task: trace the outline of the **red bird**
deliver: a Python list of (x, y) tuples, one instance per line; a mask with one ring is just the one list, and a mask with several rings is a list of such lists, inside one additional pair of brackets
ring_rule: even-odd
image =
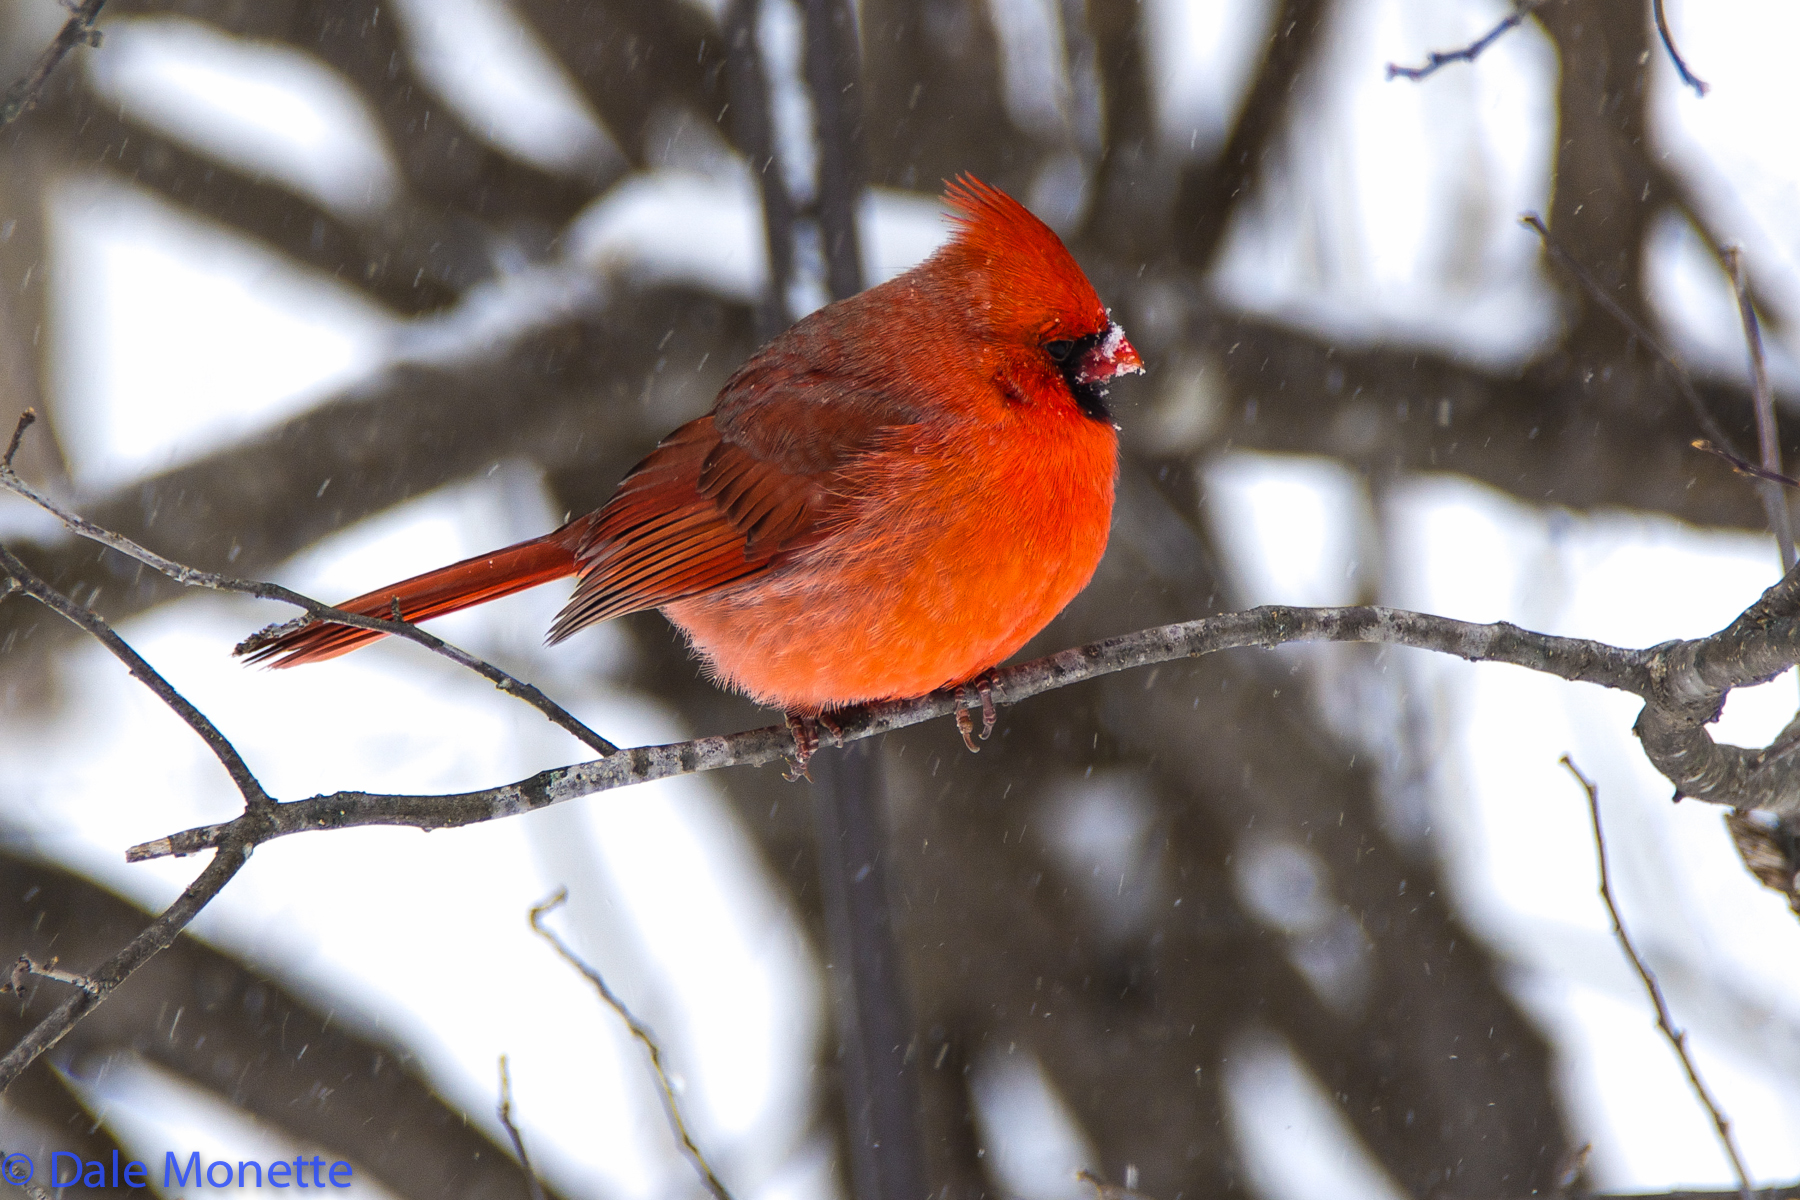
[[(656, 607), (685, 634), (715, 679), (802, 720), (863, 701), (912, 697), (970, 682), (1017, 651), (1087, 584), (1105, 549), (1113, 504), (1119, 444), (1105, 404), (1107, 381), (1143, 363), (1057, 235), (1010, 196), (965, 175), (944, 194), (958, 227), (952, 239), (922, 264), (888, 282), (813, 312), (761, 349), (726, 383), (711, 413), (677, 429), (626, 476), (606, 505), (546, 535), (365, 593), (340, 606), (358, 614), (420, 621), (570, 575), (579, 576), (574, 594), (549, 631), (552, 644), (595, 622)], [(332, 658), (384, 635), (361, 628), (311, 621), (251, 638), (237, 652), (284, 667)]]

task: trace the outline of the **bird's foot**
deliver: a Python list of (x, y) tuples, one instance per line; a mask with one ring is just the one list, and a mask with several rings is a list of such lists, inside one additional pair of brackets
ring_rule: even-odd
[(786, 724), (794, 742), (794, 749), (790, 767), (784, 774), (784, 778), (791, 783), (805, 777), (810, 782), (808, 763), (819, 745), (818, 722), (814, 717), (800, 712), (788, 711), (785, 715)]
[(821, 728), (833, 746), (843, 746), (843, 729), (824, 711), (814, 714), (789, 710), (785, 715), (786, 723), (795, 743), (791, 768), (783, 776), (790, 782), (805, 778), (810, 782), (808, 763), (819, 746)]
[(978, 697), (982, 714), (981, 740), (988, 740), (996, 724), (997, 715), (992, 693), (997, 674), (990, 668), (982, 672), (972, 680), (957, 689), (958, 706), (955, 710), (955, 723), (970, 753), (979, 753), (973, 737), (973, 721), (968, 708), (962, 706), (969, 699), (971, 691)]

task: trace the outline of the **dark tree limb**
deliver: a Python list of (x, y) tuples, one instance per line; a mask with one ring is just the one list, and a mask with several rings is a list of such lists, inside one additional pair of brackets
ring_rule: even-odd
[(112, 0), (116, 13), (147, 15), (176, 14), (205, 21), (234, 36), (278, 44), (322, 59), (358, 92), (385, 137), (412, 201), (446, 214), (492, 224), (540, 221), (559, 228), (583, 204), (617, 177), (618, 164), (599, 165), (584, 178), (571, 178), (512, 157), (491, 146), (417, 72), (394, 15), (377, 0), (274, 0), (250, 5), (227, 0)]
[(462, 290), (492, 275), (492, 267), (472, 221), (456, 221), (404, 198), (363, 226), (278, 181), (248, 174), (165, 135), (84, 93), (74, 101), (46, 105), (41, 129), (33, 129), (34, 141), (43, 154), (70, 166), (101, 166), (112, 174), (263, 245), (303, 266), (339, 279), (395, 312), (410, 315), (446, 308)]
[[(436, 362), (402, 362), (264, 434), (122, 488), (83, 507), (91, 521), (141, 544), (181, 546), (186, 564), (240, 576), (268, 572), (300, 549), (356, 520), (437, 487), (520, 457), (553, 472), (573, 463), (611, 484), (665, 432), (669, 414), (703, 412), (725, 373), (750, 347), (745, 311), (692, 292), (656, 291), (610, 296), (603, 290), (592, 304), (502, 338), (484, 350)], [(181, 588), (133, 562), (77, 542), (15, 548), (21, 558), (64, 590), (105, 588), (115, 616), (137, 612), (181, 594)], [(58, 644), (62, 629), (37, 626), (27, 607), (0, 608), (0, 646), (14, 654), (38, 653)]]
[[(1642, 0), (1597, 0), (1579, 5), (1551, 4), (1537, 10), (1537, 22), (1551, 38), (1558, 54), (1557, 91), (1558, 130), (1547, 224), (1565, 245), (1578, 253), (1582, 264), (1614, 299), (1645, 325), (1652, 324), (1645, 277), (1647, 238), (1659, 208), (1647, 202), (1656, 182), (1644, 147), (1654, 143), (1647, 111), (1650, 32)], [(1599, 372), (1622, 361), (1631, 337), (1582, 295), (1574, 319), (1561, 348), (1575, 370)], [(1610, 407), (1629, 407), (1637, 379), (1615, 371), (1599, 390), (1612, 392)]]
[(793, 274), (795, 208), (781, 163), (777, 159), (768, 80), (757, 36), (760, 0), (729, 0), (723, 15), (731, 105), (731, 139), (748, 162), (759, 189), (769, 273), (765, 291), (756, 306), (756, 335), (759, 342), (770, 340), (788, 325), (787, 290)]
[[(1156, 137), (1142, 6), (1135, 0), (1087, 0), (1085, 16), (1100, 93), (1095, 99), (1102, 118), (1098, 160), (1094, 165), (1093, 195), (1080, 236), (1084, 242), (1102, 246), (1121, 259), (1142, 261), (1162, 250), (1159, 173), (1153, 170)], [(1081, 45), (1079, 36), (1064, 35), (1066, 40)], [(1071, 63), (1072, 76), (1082, 64)]]
[(1171, 223), (1173, 245), (1182, 265), (1200, 271), (1208, 269), (1216, 257), (1232, 214), (1261, 178), (1265, 158), (1285, 129), (1297, 90), (1303, 87), (1303, 76), (1324, 44), (1323, 34), (1334, 7), (1332, 0), (1283, 0), (1274, 17), (1272, 32), (1231, 134), (1212, 162), (1191, 164), (1183, 169), (1175, 194)]
[(1538, 235), (1551, 259), (1578, 283), (1584, 293), (1665, 366), (1674, 379), (1678, 390), (1689, 406), (1697, 422), (1710, 438), (1729, 452), (1736, 454), (1732, 441), (1719, 426), (1695, 388), (1685, 367), (1636, 317), (1615, 299), (1551, 232), (1536, 212), (1526, 212), (1520, 216), (1520, 222)]
[(859, 746), (813, 759), (813, 814), (839, 1062), (848, 1121), (850, 1183), (860, 1200), (900, 1200), (932, 1194), (918, 1120), (918, 1037), (912, 1018), (911, 989), (896, 934), (891, 887), (892, 843), (885, 818), (884, 772), (875, 747)]
[(700, 120), (716, 123), (725, 118), (729, 84), (724, 78), (727, 48), (724, 37), (703, 9), (690, 4), (646, 4), (615, 0), (521, 0), (517, 9), (562, 60), (633, 166), (653, 165), (660, 149), (655, 143), (653, 121), (659, 110), (683, 111)]
[(816, 208), (826, 258), (827, 288), (833, 300), (847, 298), (864, 289), (860, 236), (858, 228), (859, 207), (864, 191), (864, 168), (862, 160), (862, 89), (855, 17), (848, 0), (805, 0), (805, 43), (804, 68), (813, 109), (819, 152)]

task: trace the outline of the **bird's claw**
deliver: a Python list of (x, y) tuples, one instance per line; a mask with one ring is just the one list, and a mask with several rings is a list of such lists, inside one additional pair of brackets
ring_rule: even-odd
[(803, 778), (811, 782), (807, 764), (819, 745), (817, 722), (812, 716), (789, 711), (785, 716), (786, 724), (794, 742), (794, 750), (790, 768), (784, 772), (784, 778), (791, 783)]
[(808, 766), (810, 759), (819, 747), (821, 728), (833, 746), (844, 746), (843, 729), (827, 713), (809, 714), (789, 711), (785, 715), (786, 724), (795, 742), (791, 768), (783, 774), (790, 783), (804, 778), (811, 782)]
[(979, 737), (984, 741), (989, 739), (996, 725), (997, 715), (992, 693), (995, 680), (994, 672), (988, 669), (958, 688), (955, 715), (956, 726), (970, 752), (979, 753), (973, 737), (973, 721), (968, 708), (964, 707), (964, 703), (969, 700), (971, 690), (978, 697), (982, 714), (982, 727)]
[(962, 706), (962, 699), (959, 693), (957, 706), (954, 711), (954, 718), (956, 727), (970, 753), (978, 753), (979, 749), (972, 736), (973, 722), (968, 709)]

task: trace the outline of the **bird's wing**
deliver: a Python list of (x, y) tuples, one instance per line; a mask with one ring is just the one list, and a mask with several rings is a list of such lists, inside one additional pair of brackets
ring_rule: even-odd
[(591, 518), (577, 548), (580, 578), (574, 594), (553, 625), (549, 637), (555, 642), (588, 625), (744, 581), (777, 566), (783, 556), (814, 542), (829, 529), (830, 516), (848, 499), (831, 482), (844, 464), (878, 447), (882, 432), (918, 421), (912, 404), (813, 377), (814, 383), (754, 361), (728, 385), (715, 412), (678, 428), (624, 479), (609, 502)]

